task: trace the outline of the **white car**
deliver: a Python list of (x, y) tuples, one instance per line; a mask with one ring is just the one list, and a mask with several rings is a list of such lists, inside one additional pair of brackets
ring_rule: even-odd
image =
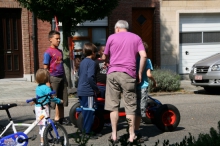
[(199, 61), (197, 62), (193, 65), (189, 75), (190, 81), (191, 79), (191, 84), (195, 86), (200, 86), (204, 88), (207, 92), (210, 92), (217, 91), (218, 87), (220, 90), (220, 53), (216, 53), (218, 54), (215, 54)]

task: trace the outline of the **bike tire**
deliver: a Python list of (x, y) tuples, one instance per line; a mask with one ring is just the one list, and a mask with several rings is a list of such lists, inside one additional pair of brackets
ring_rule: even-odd
[(54, 123), (55, 126), (57, 130), (60, 137), (59, 141), (56, 137), (55, 131), (54, 130), (51, 124), (47, 125), (44, 131), (43, 135), (44, 145), (48, 146), (52, 145), (61, 146), (69, 146), (69, 142), (68, 135), (64, 127), (58, 123)]
[(71, 108), (69, 112), (69, 118), (72, 123), (76, 126), (77, 124), (77, 122), (76, 122), (78, 118), (79, 114), (79, 113), (76, 112), (76, 108), (80, 107), (80, 103), (78, 102), (74, 104)]

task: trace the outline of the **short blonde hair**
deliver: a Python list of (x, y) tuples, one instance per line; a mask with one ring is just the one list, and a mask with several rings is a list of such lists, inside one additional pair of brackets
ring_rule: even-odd
[(38, 69), (36, 73), (36, 82), (39, 84), (41, 84), (49, 82), (49, 72), (45, 69)]

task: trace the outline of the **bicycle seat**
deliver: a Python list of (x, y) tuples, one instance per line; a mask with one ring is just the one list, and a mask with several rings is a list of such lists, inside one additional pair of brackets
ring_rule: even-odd
[(4, 110), (17, 106), (17, 104), (15, 103), (11, 103), (13, 104), (4, 104), (0, 105), (0, 110)]

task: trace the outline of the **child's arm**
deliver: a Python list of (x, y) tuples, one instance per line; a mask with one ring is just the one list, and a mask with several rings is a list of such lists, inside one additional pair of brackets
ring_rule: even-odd
[(51, 96), (50, 101), (54, 102), (58, 104), (62, 104), (63, 102), (64, 101), (60, 99), (55, 96)]
[(148, 68), (146, 73), (148, 78), (152, 81), (153, 81), (153, 86), (154, 88), (157, 87), (157, 84), (152, 74), (151, 75), (151, 70), (149, 69)]
[[(49, 73), (48, 66), (49, 65), (44, 64), (44, 69), (48, 71)], [(51, 85), (49, 81), (45, 84), (49, 87), (51, 87)]]

